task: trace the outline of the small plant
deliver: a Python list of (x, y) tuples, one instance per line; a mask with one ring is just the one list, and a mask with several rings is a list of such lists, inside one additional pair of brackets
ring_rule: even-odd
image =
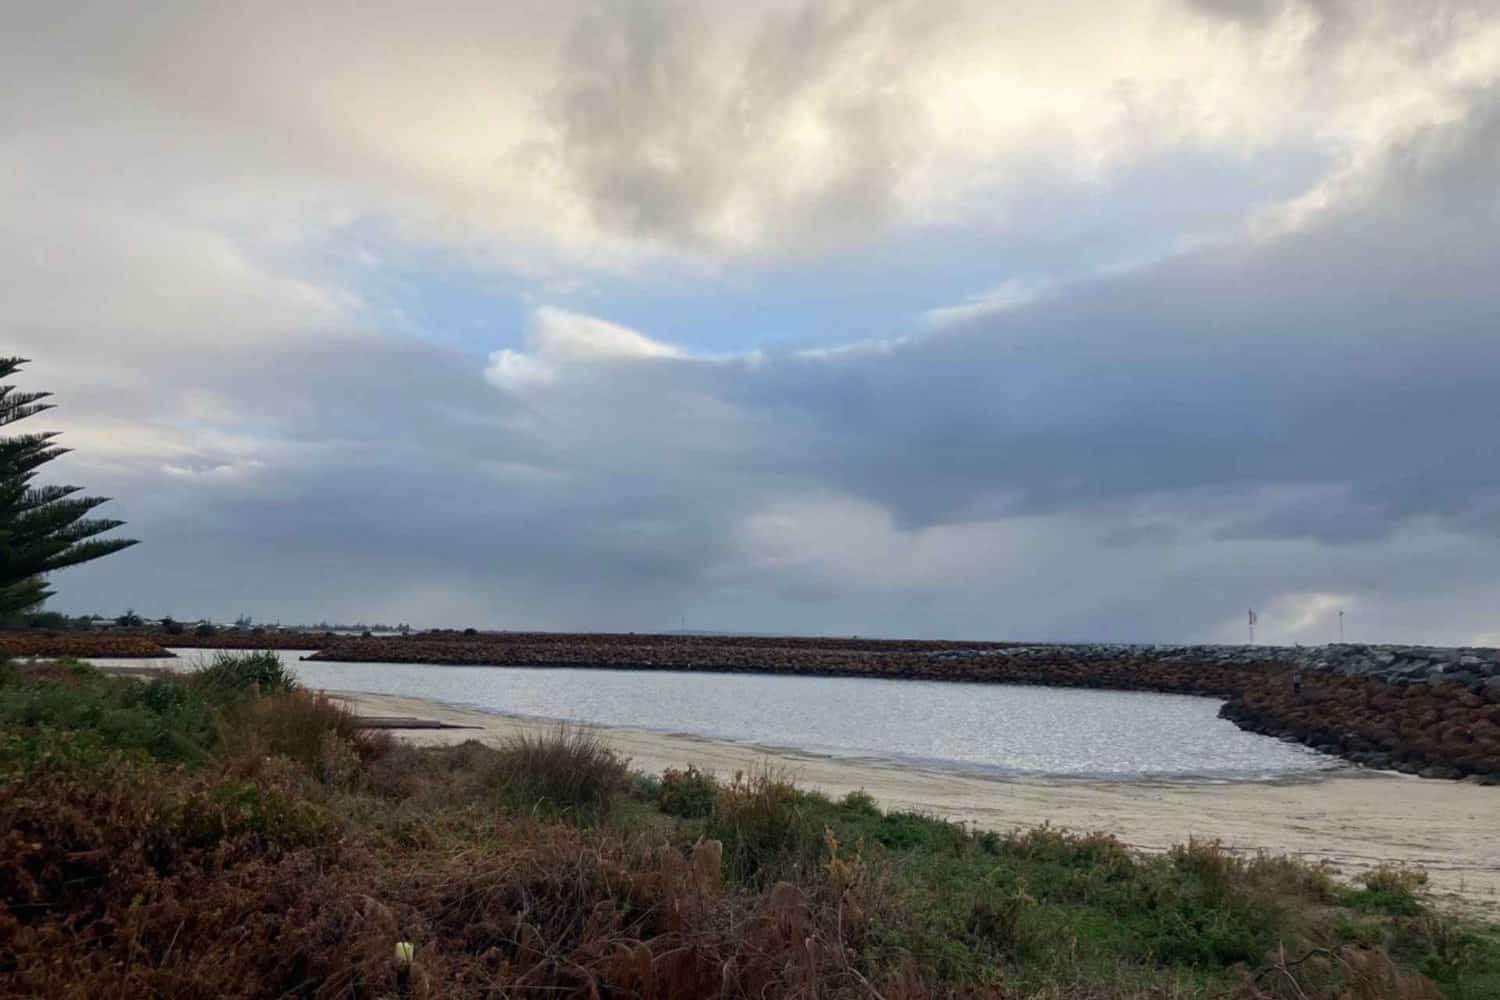
[(667, 769), (662, 774), (656, 799), (659, 808), (667, 814), (684, 818), (706, 818), (713, 812), (719, 796), (719, 784), (712, 774), (701, 771), (690, 764), (685, 770)]
[(374, 759), (390, 749), (393, 743), (388, 733), (359, 729), (354, 715), (323, 693), (296, 688), (254, 698), (226, 708), (217, 741), (228, 756), (275, 755), (291, 759), (317, 780), (331, 785), (347, 785), (360, 773), (362, 761)]
[(1385, 863), (1372, 868), (1361, 876), (1360, 881), (1370, 891), (1380, 892), (1414, 894), (1427, 883), (1428, 877), (1424, 870), (1396, 864)]
[(1244, 864), (1227, 851), (1218, 840), (1201, 840), (1191, 837), (1186, 845), (1177, 845), (1171, 848), (1168, 856), (1177, 869), (1183, 873), (1194, 877), (1208, 896), (1219, 898), (1230, 892), (1243, 872)]
[(801, 795), (789, 781), (768, 769), (751, 774), (738, 772), (730, 783), (720, 787), (716, 803), (705, 829), (705, 835), (723, 842), (727, 867), (734, 877), (757, 884), (796, 873), (816, 860), (820, 847), (820, 838), (801, 808)]
[(501, 746), (493, 766), (492, 781), (524, 809), (543, 803), (590, 818), (607, 814), (614, 796), (628, 788), (628, 765), (594, 731), (563, 725), (548, 734), (538, 735), (518, 734)]
[(274, 652), (264, 651), (246, 654), (219, 654), (207, 665), (195, 671), (190, 675), (193, 682), (202, 688), (222, 693), (267, 694), (290, 691), (296, 686), (296, 680)]
[(1364, 873), (1359, 879), (1365, 888), (1352, 893), (1349, 898), (1350, 903), (1361, 910), (1395, 916), (1416, 916), (1422, 912), (1422, 906), (1416, 894), (1427, 881), (1427, 874), (1420, 869), (1391, 864), (1381, 864)]

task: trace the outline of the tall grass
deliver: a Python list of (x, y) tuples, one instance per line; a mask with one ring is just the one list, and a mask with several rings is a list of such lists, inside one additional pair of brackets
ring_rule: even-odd
[(822, 831), (803, 810), (803, 796), (786, 776), (768, 767), (757, 771), (736, 773), (729, 783), (721, 785), (714, 808), (708, 817), (704, 834), (722, 842), (728, 875), (735, 880), (762, 885), (781, 879), (795, 878), (815, 867), (822, 845)]
[(508, 799), (524, 808), (550, 808), (594, 819), (607, 814), (616, 795), (625, 790), (629, 783), (629, 766), (594, 731), (563, 724), (552, 731), (535, 735), (523, 733), (513, 736), (500, 746), (491, 766), (492, 783)]
[(250, 653), (219, 653), (207, 664), (188, 675), (193, 683), (206, 690), (221, 694), (273, 694), (290, 692), (298, 686), (294, 676), (286, 668), (276, 653), (270, 650)]
[(321, 693), (294, 688), (229, 705), (220, 716), (217, 740), (222, 752), (229, 756), (282, 756), (305, 768), (316, 780), (330, 784), (347, 784), (360, 775), (362, 762), (381, 755), (394, 745), (389, 733), (361, 729), (348, 709)]

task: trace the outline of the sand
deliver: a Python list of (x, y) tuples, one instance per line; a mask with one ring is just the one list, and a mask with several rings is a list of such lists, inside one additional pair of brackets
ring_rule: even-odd
[[(1426, 868), (1433, 898), (1446, 908), (1500, 920), (1500, 789), (1349, 768), (1289, 781), (1135, 783), (995, 778), (812, 754), (632, 728), (598, 728), (598, 732), (640, 770), (656, 773), (691, 763), (723, 775), (768, 765), (786, 773), (801, 786), (837, 796), (862, 788), (885, 809), (912, 810), (1000, 832), (1046, 824), (1075, 831), (1104, 831), (1141, 850), (1159, 851), (1192, 838), (1217, 839), (1236, 851), (1285, 853), (1328, 863), (1345, 878), (1384, 861)], [(467, 710), (417, 699), (383, 695), (330, 692), (363, 716), (411, 716), (474, 729), (402, 730), (396, 735), (417, 745), (432, 745), (476, 739), (492, 744), (516, 733), (545, 731), (556, 724)]]

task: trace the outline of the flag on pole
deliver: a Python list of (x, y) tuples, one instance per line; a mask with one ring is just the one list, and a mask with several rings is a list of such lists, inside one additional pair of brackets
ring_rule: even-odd
[(1248, 609), (1248, 624), (1252, 626), (1257, 624), (1258, 618), (1256, 612), (1252, 609)]

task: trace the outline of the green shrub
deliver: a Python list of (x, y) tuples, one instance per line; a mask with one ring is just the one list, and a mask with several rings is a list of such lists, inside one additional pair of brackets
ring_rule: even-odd
[(783, 877), (793, 877), (816, 861), (821, 844), (820, 834), (803, 809), (804, 796), (787, 780), (767, 770), (748, 775), (743, 772), (736, 773), (732, 781), (720, 787), (713, 811), (708, 818), (704, 835), (722, 842), (726, 867), (731, 877), (758, 885)]
[(667, 814), (684, 818), (707, 818), (714, 810), (719, 794), (719, 784), (712, 774), (700, 771), (694, 765), (689, 765), (686, 770), (667, 769), (662, 774), (656, 799), (659, 808)]
[(1018, 958), (1035, 943), (1035, 936), (1026, 919), (1036, 909), (1037, 903), (1021, 885), (1009, 886), (992, 883), (982, 887), (974, 899), (966, 924), (967, 936), (976, 944), (992, 949), (1006, 960)]
[(199, 687), (219, 695), (268, 694), (290, 691), (297, 686), (296, 680), (274, 651), (237, 654), (219, 653), (206, 665), (192, 672), (190, 676), (192, 682)]
[(1359, 910), (1393, 916), (1416, 916), (1424, 910), (1416, 894), (1427, 881), (1426, 873), (1420, 869), (1390, 864), (1382, 864), (1362, 874), (1360, 878), (1364, 888), (1349, 893), (1348, 903)]
[(1173, 845), (1168, 856), (1178, 871), (1193, 878), (1206, 896), (1216, 899), (1222, 898), (1232, 891), (1242, 878), (1244, 871), (1244, 863), (1224, 849), (1220, 841), (1191, 838), (1186, 845)]
[(170, 820), (172, 827), (192, 846), (211, 846), (222, 841), (252, 836), (265, 850), (278, 851), (320, 842), (333, 830), (336, 824), (331, 814), (317, 804), (253, 782), (225, 780), (191, 793), (179, 804)]
[(138, 680), (108, 677), (88, 666), (63, 663), (12, 673), (0, 687), (0, 723), (15, 729), (51, 729), (75, 732), (91, 731), (111, 745), (123, 750), (141, 750), (160, 759), (176, 761), (202, 761), (209, 754), (213, 740), (213, 711), (204, 698), (173, 679), (165, 678), (142, 683)]

